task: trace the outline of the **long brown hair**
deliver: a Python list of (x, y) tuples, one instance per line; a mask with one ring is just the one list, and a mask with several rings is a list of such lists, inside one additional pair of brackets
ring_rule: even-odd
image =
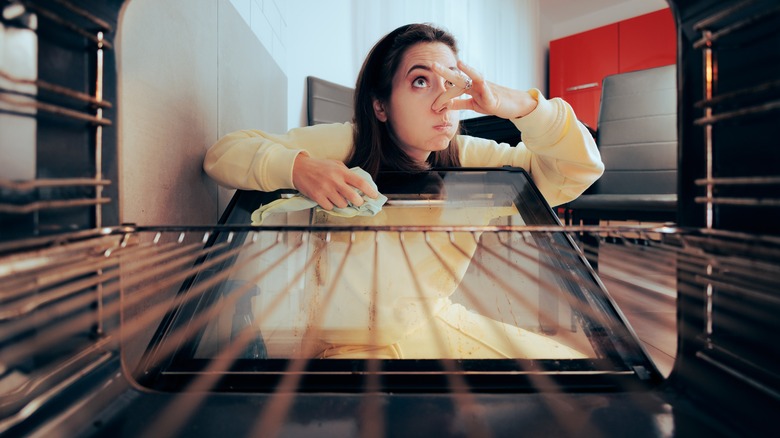
[(460, 167), (459, 154), (455, 143), (451, 142), (445, 150), (431, 152), (426, 163), (415, 162), (392, 140), (387, 123), (380, 122), (375, 116), (373, 104), (374, 98), (383, 103), (389, 103), (392, 90), (392, 80), (406, 51), (415, 44), (439, 42), (447, 45), (458, 56), (457, 44), (453, 36), (447, 32), (428, 24), (410, 24), (399, 27), (378, 41), (369, 53), (358, 76), (354, 98), (354, 116), (353, 151), (348, 163), (349, 167), (359, 166), (375, 178), (380, 170), (422, 171), (432, 167)]

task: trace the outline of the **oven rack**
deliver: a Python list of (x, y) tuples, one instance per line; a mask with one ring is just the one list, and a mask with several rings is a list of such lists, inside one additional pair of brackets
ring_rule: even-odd
[[(246, 287), (228, 299), (212, 302), (175, 333), (163, 333), (178, 341), (173, 344), (158, 344), (154, 355), (145, 350), (160, 333), (152, 334), (166, 319), (174, 318), (192, 303), (204, 303), (205, 292), (241, 268), (240, 264), (224, 263), (251, 249), (252, 256), (241, 263), (257, 261), (275, 245), (285, 246), (318, 236), (324, 241), (353, 240), (360, 234), (393, 235), (401, 240), (459, 233), (469, 235), (479, 244), (492, 240), (520, 245), (516, 250), (551, 251), (554, 257), (594, 261), (602, 254), (596, 283), (602, 286), (618, 281), (642, 293), (652, 293), (645, 284), (648, 274), (665, 272), (677, 277), (675, 290), (682, 298), (701, 300), (698, 290), (716, 287), (720, 295), (735, 303), (746, 297), (756, 306), (730, 311), (729, 318), (752, 318), (751, 312), (774, 312), (780, 304), (776, 292), (780, 287), (780, 238), (704, 229), (622, 226), (533, 226), (439, 227), (401, 226), (371, 227), (319, 226), (132, 226), (128, 225), (0, 244), (0, 345), (0, 431), (9, 429), (58, 396), (72, 389), (80, 379), (109, 362), (120, 360), (130, 379), (134, 370), (151, 370), (170, 358), (173, 351), (160, 351), (192, 341), (225, 304), (243, 298)], [(713, 333), (724, 314), (706, 294), (696, 315), (702, 319), (703, 330), (694, 335), (709, 346), (702, 354), (729, 370), (735, 361), (770, 379), (776, 379), (771, 358), (776, 346), (747, 346), (732, 342), (734, 334)], [(216, 377), (247, 375), (233, 370), (235, 359), (260, 356), (246, 356), (257, 339), (245, 333), (211, 353), (203, 371), (194, 370), (181, 391), (220, 391)], [(265, 374), (276, 374), (269, 391), (280, 385), (293, 393), (312, 391), (305, 387), (308, 361), (302, 355)], [(475, 372), (443, 362), (437, 373), (448, 386), (470, 392), (478, 390), (468, 385)], [(599, 243), (597, 247), (571, 245), (538, 246), (539, 236), (565, 236), (565, 241), (580, 242), (584, 235)], [(547, 388), (555, 382), (542, 378), (562, 372), (545, 373), (544, 367), (527, 369), (525, 374), (536, 375), (535, 384)], [(369, 362), (359, 375), (388, 376), (388, 372)], [(549, 277), (525, 272), (546, 291), (553, 291)], [(207, 270), (216, 275), (190, 289), (182, 287)], [(742, 355), (741, 348), (769, 348), (764, 355)], [(518, 370), (503, 372), (492, 372), (504, 383)], [(564, 331), (576, 318), (546, 327)], [(652, 364), (648, 370), (628, 369), (629, 374), (653, 375)], [(420, 370), (413, 368), (392, 373), (416, 375)], [(555, 270), (554, 275), (571, 278), (571, 271)], [(618, 308), (617, 317), (634, 334)], [(618, 255), (604, 260), (606, 250)], [(551, 322), (539, 320), (537, 329)], [(776, 391), (771, 386), (763, 385), (764, 391)], [(252, 249), (250, 242), (265, 242)], [(743, 357), (758, 359), (746, 364)], [(611, 373), (627, 373), (615, 367)], [(496, 275), (486, 269), (482, 275)], [(576, 367), (568, 370), (578, 375)]]

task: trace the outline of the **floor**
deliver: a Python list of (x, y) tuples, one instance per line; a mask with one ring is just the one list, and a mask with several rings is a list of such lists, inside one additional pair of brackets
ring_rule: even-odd
[(602, 243), (599, 248), (598, 270), (602, 281), (662, 374), (667, 377), (673, 364), (676, 353), (677, 342), (676, 321), (676, 283), (674, 257), (665, 257), (661, 254), (645, 251), (641, 247)]

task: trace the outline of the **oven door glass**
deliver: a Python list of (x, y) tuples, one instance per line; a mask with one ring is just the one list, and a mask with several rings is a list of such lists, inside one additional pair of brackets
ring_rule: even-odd
[(541, 381), (552, 389), (611, 386), (628, 379), (649, 383), (659, 376), (571, 236), (560, 227), (560, 222), (525, 172), (517, 168), (437, 170), (419, 174), (383, 173), (376, 179), (380, 190), (389, 199), (376, 215), (345, 217), (316, 209), (285, 211), (284, 206), (267, 215), (260, 226), (248, 227), (253, 210), (272, 201), (292, 199), (294, 193), (239, 192), (206, 246), (214, 249), (197, 262), (205, 267), (182, 283), (173, 306), (140, 359), (133, 361), (140, 384), (158, 389), (183, 389), (200, 375), (220, 376), (209, 385), (216, 391), (272, 391), (287, 375), (301, 390), (360, 391), (369, 375), (380, 376), (377, 385), (389, 391), (444, 390), (465, 381), (473, 390), (538, 390)]

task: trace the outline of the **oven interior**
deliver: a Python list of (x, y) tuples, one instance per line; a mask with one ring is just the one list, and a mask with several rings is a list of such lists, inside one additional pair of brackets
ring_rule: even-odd
[[(0, 169), (0, 434), (91, 436), (211, 436), (226, 430), (233, 435), (315, 435), (329, 429), (341, 435), (397, 435), (428, 430), (456, 435), (505, 435), (522, 428), (532, 434), (574, 436), (578, 434), (663, 436), (767, 434), (780, 401), (776, 343), (780, 259), (778, 150), (773, 130), (780, 110), (780, 9), (771, 1), (669, 1), (678, 24), (679, 206), (677, 223), (651, 226), (565, 226), (543, 201), (525, 172), (517, 169), (442, 169), (423, 175), (386, 175), (379, 183), (399, 221), (346, 223), (311, 210), (276, 215), (259, 227), (247, 225), (256, 207), (292, 194), (238, 192), (217, 225), (119, 224), (116, 33), (124, 1), (3, 0), (0, 82), (0, 135), (4, 159)], [(304, 334), (324, 329), (305, 294), (307, 281), (318, 284), (315, 303), (328, 303), (349, 264), (365, 267), (362, 282), (387, 274), (377, 261), (380, 248), (393, 248), (410, 289), (423, 293), (419, 255), (425, 253), (460, 285), (452, 300), (498, 319), (578, 348), (585, 357), (447, 358), (434, 351), (405, 359), (379, 357), (328, 359), (314, 357)], [(641, 288), (642, 274), (665, 269), (673, 272), (677, 309), (677, 354), (669, 378), (662, 377), (606, 286), (606, 271), (592, 267), (605, 248), (612, 249), (630, 287)], [(448, 251), (468, 254), (469, 263), (459, 272), (441, 254)], [(332, 275), (317, 279), (314, 264)], [(327, 268), (317, 265), (329, 254)]]

